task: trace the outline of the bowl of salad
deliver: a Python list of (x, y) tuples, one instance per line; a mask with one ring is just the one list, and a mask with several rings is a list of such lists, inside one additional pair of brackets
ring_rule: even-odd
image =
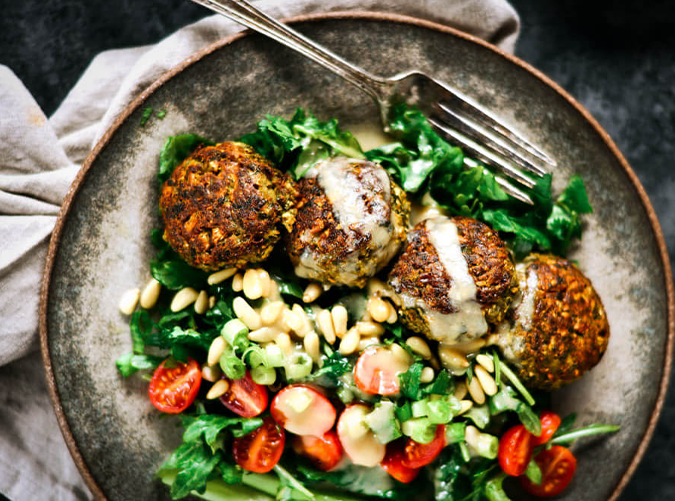
[(350, 500), (354, 499), (497, 500), (549, 497), (614, 500), (642, 455), (658, 415), (670, 367), (673, 298), (665, 247), (651, 207), (629, 166), (596, 122), (572, 98), (530, 67), (465, 34), (423, 21), (379, 14), (303, 17), (300, 27), (329, 48), (351, 39), (342, 51), (378, 74), (392, 74), (409, 65), (435, 74), (515, 124), (556, 159), (560, 167), (529, 190), (533, 207), (514, 200), (501, 190), (492, 171), (437, 135), (421, 112), (405, 104), (393, 109), (385, 135), (374, 105), (329, 74), (255, 34), (221, 41), (164, 76), (128, 109), (90, 155), (65, 204), (50, 246), (41, 311), (42, 348), (57, 416), (73, 456), (94, 494), (107, 499), (211, 499)]

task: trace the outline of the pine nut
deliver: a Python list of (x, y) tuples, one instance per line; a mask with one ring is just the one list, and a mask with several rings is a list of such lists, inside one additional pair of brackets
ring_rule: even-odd
[(467, 379), (467, 384), (468, 392), (471, 397), (476, 404), (481, 405), (485, 402), (485, 394), (483, 390), (477, 377), (472, 377), (470, 384)]
[(342, 355), (349, 355), (355, 352), (358, 348), (360, 340), (360, 335), (357, 329), (353, 327), (346, 332), (340, 343), (339, 350)]
[(240, 297), (236, 297), (233, 301), (233, 308), (236, 315), (250, 330), (254, 330), (258, 329), (263, 325), (259, 314), (250, 306), (246, 300)]
[(421, 374), (420, 378), (420, 382), (425, 383), (427, 383), (432, 382), (435, 376), (434, 370), (430, 367), (424, 367)]
[(459, 400), (463, 400), (466, 395), (468, 390), (464, 382), (458, 382), (455, 387), (454, 393), (454, 397), (458, 399)]
[(150, 309), (155, 306), (160, 294), (161, 290), (161, 284), (156, 279), (152, 278), (148, 283), (144, 289), (140, 296), (140, 306), (145, 309)]
[(452, 371), (461, 371), (469, 367), (469, 362), (464, 354), (453, 348), (447, 346), (441, 345), (438, 351), (442, 365)]
[(208, 305), (209, 309), (211, 309), (215, 306), (216, 302), (216, 297), (214, 296), (210, 296), (209, 299)]
[(321, 332), (328, 343), (332, 345), (335, 342), (336, 338), (331, 312), (328, 310), (323, 310), (318, 313), (317, 320), (318, 326)]
[(490, 373), (493, 373), (495, 369), (494, 364), (492, 358), (484, 354), (480, 354), (476, 356), (476, 362), (477, 362)]
[(303, 345), (305, 350), (315, 363), (318, 363), (320, 359), (320, 341), (319, 337), (317, 333), (313, 331), (307, 333), (303, 340)]
[(430, 349), (427, 343), (421, 338), (417, 336), (414, 336), (407, 339), (406, 343), (411, 349), (414, 353), (420, 356), (425, 359), (430, 359), (432, 354)]
[(207, 279), (207, 283), (210, 285), (214, 285), (218, 284), (231, 277), (237, 272), (237, 268), (229, 268), (210, 274)]
[(483, 390), (488, 396), (494, 396), (497, 392), (497, 388), (496, 383), (492, 376), (480, 365), (476, 365), (474, 368), (474, 374), (478, 379)]
[(377, 322), (385, 322), (388, 318), (391, 312), (391, 306), (387, 302), (382, 299), (378, 297), (371, 297), (368, 301), (367, 308), (373, 320)]
[(299, 329), (294, 331), (299, 337), (303, 337), (312, 330), (312, 326), (309, 319), (307, 314), (303, 308), (297, 303), (292, 306), (292, 312), (298, 317), (299, 321)]
[(223, 353), (227, 345), (226, 341), (223, 337), (219, 335), (212, 342), (208, 350), (207, 363), (209, 366), (213, 366), (217, 364)]
[(194, 309), (197, 314), (205, 314), (208, 309), (208, 304), (209, 300), (208, 295), (203, 289), (199, 294), (195, 302)]
[(212, 366), (204, 365), (202, 368), (202, 377), (206, 380), (210, 382), (215, 382), (220, 378), (222, 371), (218, 364)]
[(140, 290), (137, 288), (126, 291), (121, 298), (118, 306), (120, 311), (125, 315), (131, 315), (135, 310), (140, 297)]
[(460, 402), (461, 408), (458, 414), (457, 413), (458, 416), (463, 414), (470, 410), (473, 406), (473, 402), (469, 400), (461, 400)]
[(381, 336), (385, 331), (384, 327), (381, 324), (370, 321), (360, 321), (362, 322), (357, 322), (356, 327), (361, 335), (366, 336)]
[(291, 343), (290, 336), (286, 333), (281, 333), (276, 336), (275, 342), (286, 356), (290, 356), (293, 350), (292, 341)]
[(376, 278), (370, 278), (367, 283), (367, 292), (369, 296), (374, 296), (379, 294), (384, 291), (386, 291), (386, 287), (385, 283), (380, 280)]
[(195, 302), (198, 296), (198, 292), (194, 288), (190, 287), (185, 287), (178, 292), (174, 297), (171, 303), (170, 308), (172, 312), (176, 312), (180, 311), (184, 309), (188, 306)]
[(316, 300), (322, 294), (323, 290), (319, 284), (315, 283), (310, 283), (306, 288), (303, 294), (303, 302), (310, 303)]
[(400, 361), (408, 364), (412, 363), (412, 358), (408, 352), (402, 347), (398, 343), (394, 343), (390, 346), (390, 350), (394, 357)]
[(283, 310), (282, 316), (283, 322), (287, 329), (295, 332), (296, 331), (301, 329), (302, 325), (302, 319), (300, 319), (296, 313), (287, 308)]
[(486, 342), (485, 338), (479, 338), (471, 341), (453, 345), (454, 349), (466, 355), (467, 354), (475, 353), (485, 346)]
[(261, 269), (257, 269), (258, 276), (261, 284), (262, 290), (262, 297), (266, 298), (270, 296), (272, 290), (271, 283), (272, 281), (268, 272), (264, 269), (260, 268)]
[(215, 399), (220, 397), (228, 391), (230, 386), (229, 382), (225, 379), (221, 379), (216, 381), (209, 391), (206, 396), (207, 399)]
[(247, 269), (243, 277), (243, 291), (245, 296), (249, 299), (253, 300), (261, 298), (263, 294), (263, 286), (261, 282), (260, 277), (257, 270), (253, 269)]
[(234, 275), (232, 282), (232, 290), (235, 292), (241, 292), (243, 289), (243, 275), (240, 273), (238, 273)]
[(262, 327), (252, 331), (248, 335), (248, 339), (255, 342), (260, 343), (270, 342), (274, 340), (276, 336), (274, 330), (269, 327)]
[(342, 338), (347, 332), (348, 317), (348, 313), (345, 307), (341, 305), (336, 305), (338, 306), (333, 307), (331, 312), (335, 333), (338, 338)]
[(283, 301), (276, 301), (267, 304), (262, 308), (260, 313), (261, 319), (263, 324), (269, 326), (273, 325), (279, 317), (283, 309), (284, 305)]
[(391, 306), (390, 310), (390, 314), (388, 318), (386, 319), (386, 323), (391, 324), (395, 323), (398, 319), (398, 317), (397, 312), (395, 307)]

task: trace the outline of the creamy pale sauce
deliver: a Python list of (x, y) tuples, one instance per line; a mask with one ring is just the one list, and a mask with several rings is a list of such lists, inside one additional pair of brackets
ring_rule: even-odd
[(447, 211), (432, 198), (428, 192), (422, 197), (421, 202), (411, 202), (411, 214), (410, 218), (411, 226), (414, 226), (424, 220), (440, 216), (446, 216), (448, 215)]
[[(319, 163), (306, 174), (315, 178), (330, 202), (336, 219), (348, 234), (350, 230), (371, 237), (368, 246), (371, 251), (369, 260), (361, 259), (360, 250), (357, 246), (347, 249), (347, 257), (339, 265), (337, 280), (347, 285), (352, 285), (363, 276), (372, 276), (391, 259), (398, 249), (396, 241), (391, 238), (394, 227), (394, 213), (390, 213), (389, 220), (385, 216), (391, 205), (391, 183), (388, 175), (383, 169), (373, 166), (368, 179), (374, 178), (378, 186), (378, 198), (374, 200), (369, 186), (364, 185), (354, 173), (351, 167), (355, 164), (368, 164), (366, 161), (339, 156)], [(308, 278), (322, 278), (323, 268), (318, 256), (314, 255), (308, 247), (301, 255), (295, 270), (297, 275)], [(311, 239), (312, 235), (306, 235), (306, 239)]]
[(523, 273), (527, 273), (526, 284), (526, 288), (522, 292), (521, 299), (516, 309), (516, 313), (517, 323), (521, 325), (525, 330), (529, 330), (531, 327), (534, 314), (536, 293), (538, 289), (538, 276), (534, 270), (526, 270), (527, 265), (519, 264), (516, 271)]
[[(423, 301), (414, 300), (418, 307), (421, 306), (428, 321), (432, 338), (444, 344), (454, 344), (471, 340), (482, 336), (487, 333), (488, 327), (480, 305), (476, 299), (477, 289), (473, 278), (470, 274), (466, 260), (462, 253), (456, 225), (449, 219), (444, 216), (426, 220), (426, 227), (429, 233), (429, 239), (435, 248), (441, 262), (451, 280), (451, 285), (448, 291), (448, 297), (455, 312), (447, 314), (430, 309)], [(404, 304), (413, 298), (403, 297)]]
[(357, 140), (362, 148), (364, 152), (374, 148), (377, 148), (390, 143), (395, 142), (395, 140), (384, 132), (379, 124), (357, 124), (352, 126), (346, 127), (346, 130), (349, 130)]

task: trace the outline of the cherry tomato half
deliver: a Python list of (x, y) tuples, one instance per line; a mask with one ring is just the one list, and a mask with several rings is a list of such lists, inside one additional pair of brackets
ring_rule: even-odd
[(405, 458), (404, 447), (404, 443), (400, 441), (396, 441), (388, 444), (386, 454), (383, 460), (380, 464), (383, 469), (396, 480), (403, 483), (409, 483), (415, 479), (419, 474), (420, 468), (410, 468), (404, 465), (403, 462)]
[(521, 477), (521, 485), (528, 492), (538, 497), (553, 497), (558, 495), (568, 486), (572, 479), (576, 470), (576, 459), (570, 450), (562, 446), (556, 445), (547, 450), (544, 450), (535, 456), (534, 460), (540, 468), (542, 472), (542, 482), (538, 485), (533, 483), (526, 477)]
[(533, 452), (533, 435), (525, 429), (524, 425), (518, 425), (509, 429), (500, 439), (498, 453), (498, 461), (502, 469), (507, 475), (514, 476), (519, 476), (524, 473), (531, 459)]
[(420, 468), (429, 464), (439, 455), (445, 445), (445, 425), (438, 425), (436, 431), (434, 438), (429, 444), (423, 444), (416, 442), (409, 438), (405, 445), (402, 463), (406, 467), (414, 469)]
[(389, 395), (398, 393), (400, 388), (399, 375), (405, 372), (409, 369), (409, 363), (394, 355), (394, 353), (387, 348), (373, 346), (368, 348), (360, 355), (354, 368), (354, 379), (357, 386), (360, 390), (370, 394)]
[(169, 368), (165, 367), (166, 359), (155, 371), (149, 385), (149, 397), (152, 404), (162, 412), (174, 414), (181, 412), (190, 406), (195, 399), (200, 387), (202, 377), (200, 365), (194, 359), (189, 359), (187, 363), (177, 363), (175, 367)]
[(233, 412), (243, 417), (252, 417), (257, 416), (263, 412), (267, 407), (268, 401), (268, 391), (265, 386), (255, 383), (252, 379), (248, 370), (244, 377), (237, 380), (233, 380), (226, 378), (230, 384), (228, 391), (219, 398), (224, 406)]
[(233, 453), (235, 460), (239, 466), (248, 471), (259, 473), (266, 473), (273, 469), (278, 462), (282, 454), (285, 442), (285, 435), (284, 430), (270, 417), (266, 417), (264, 421), (263, 425), (252, 432), (239, 438), (235, 438), (233, 442)]
[(328, 471), (334, 468), (340, 461), (343, 455), (342, 447), (338, 438), (337, 434), (334, 430), (330, 430), (320, 437), (310, 436), (296, 436), (293, 441), (293, 447), (296, 452), (311, 459), (315, 466), (322, 471)]
[(533, 436), (533, 442), (534, 446), (542, 445), (548, 442), (554, 435), (560, 425), (561, 421), (560, 416), (550, 411), (543, 411), (540, 416), (541, 429), (541, 433), (539, 437)]

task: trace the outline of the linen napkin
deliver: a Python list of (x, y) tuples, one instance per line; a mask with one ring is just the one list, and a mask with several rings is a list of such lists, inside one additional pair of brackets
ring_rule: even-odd
[[(77, 472), (56, 424), (47, 392), (40, 357), (37, 350), (38, 296), (49, 236), (55, 223), (60, 204), (79, 168), (90, 150), (118, 115), (139, 93), (165, 72), (203, 47), (242, 30), (240, 26), (219, 16), (210, 16), (180, 30), (155, 45), (103, 52), (95, 58), (55, 113), (48, 119), (22, 83), (7, 67), (0, 65), (0, 410), (0, 491), (12, 500), (87, 499), (91, 496)], [(314, 0), (261, 0), (254, 3), (273, 16), (280, 18), (321, 11), (368, 10), (392, 12), (414, 16), (452, 26), (476, 35), (508, 51), (513, 51), (519, 28), (518, 16), (506, 0), (334, 0), (328, 4)]]

